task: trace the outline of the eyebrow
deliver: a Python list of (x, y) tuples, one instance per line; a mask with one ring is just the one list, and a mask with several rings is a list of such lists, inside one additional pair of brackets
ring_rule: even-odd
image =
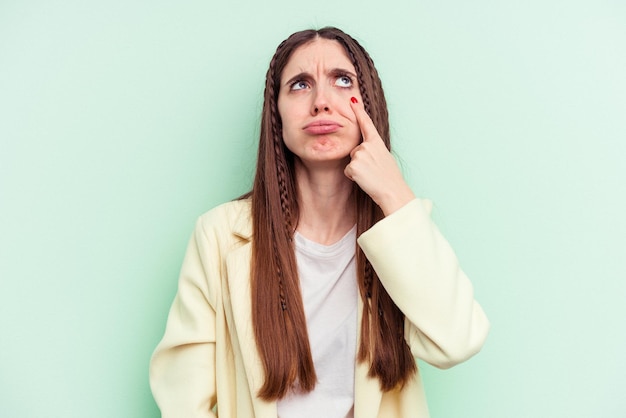
[[(311, 79), (312, 77), (310, 73), (306, 72), (302, 72), (287, 80), (284, 84), (284, 86), (288, 86), (292, 84), (297, 81), (302, 80)], [(352, 77), (356, 80), (358, 76), (351, 71), (341, 68), (334, 68), (330, 70), (329, 69), (328, 74), (335, 76), (344, 75), (348, 75)]]

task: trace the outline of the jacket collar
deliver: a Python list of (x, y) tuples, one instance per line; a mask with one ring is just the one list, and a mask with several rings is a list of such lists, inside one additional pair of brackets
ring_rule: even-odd
[(243, 240), (251, 241), (252, 237), (253, 228), (252, 223), (252, 216), (251, 199), (243, 199), (238, 201), (237, 200), (239, 210), (233, 222), (232, 233)]

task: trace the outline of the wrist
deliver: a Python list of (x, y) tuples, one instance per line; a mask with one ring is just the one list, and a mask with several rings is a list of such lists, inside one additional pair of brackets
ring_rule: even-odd
[(393, 213), (401, 208), (410, 202), (415, 199), (415, 195), (409, 187), (405, 185), (401, 190), (391, 192), (391, 190), (377, 203), (382, 210), (384, 215), (387, 216)]

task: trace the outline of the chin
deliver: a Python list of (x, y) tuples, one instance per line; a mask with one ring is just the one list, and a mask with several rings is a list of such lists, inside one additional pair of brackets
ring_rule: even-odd
[(315, 154), (306, 156), (304, 159), (300, 157), (298, 159), (302, 165), (311, 168), (322, 168), (327, 169), (332, 168), (343, 171), (350, 160), (349, 156), (344, 153), (339, 154), (321, 153), (317, 153)]

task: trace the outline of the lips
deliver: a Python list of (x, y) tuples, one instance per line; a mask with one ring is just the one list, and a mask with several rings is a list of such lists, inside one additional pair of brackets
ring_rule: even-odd
[(309, 134), (316, 135), (320, 135), (332, 133), (336, 132), (343, 126), (338, 123), (333, 121), (323, 120), (318, 120), (320, 121), (315, 121), (308, 124), (302, 129)]

